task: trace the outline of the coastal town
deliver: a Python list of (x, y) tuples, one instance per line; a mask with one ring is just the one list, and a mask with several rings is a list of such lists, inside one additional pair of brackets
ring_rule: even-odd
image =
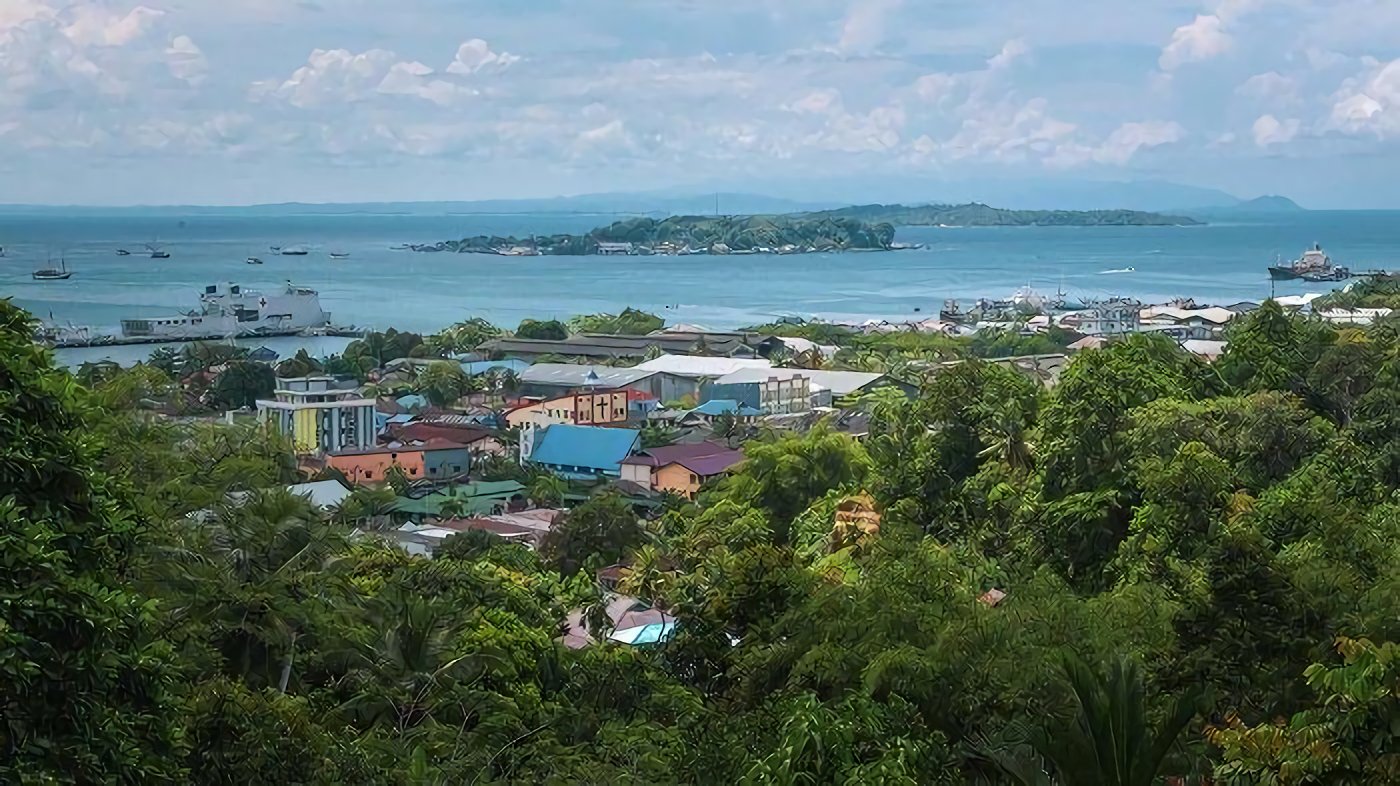
[[(605, 492), (618, 494), (641, 515), (666, 507), (666, 499), (688, 500), (741, 464), (747, 441), (826, 427), (859, 440), (867, 435), (871, 403), (883, 396), (912, 397), (929, 378), (976, 357), (1052, 390), (1076, 354), (1101, 349), (1134, 336), (1155, 336), (1210, 364), (1226, 353), (1229, 326), (1262, 307), (1257, 301), (1204, 306), (1188, 300), (1148, 305), (1124, 297), (1076, 305), (1026, 288), (1005, 300), (982, 300), (966, 310), (950, 300), (935, 319), (851, 323), (786, 321), (745, 330), (709, 330), (696, 325), (670, 324), (640, 310), (585, 318), (575, 326), (529, 321), (513, 334), (471, 319), (428, 339), (392, 330), (363, 336), (338, 357), (280, 357), (274, 350), (213, 343), (190, 343), (183, 351), (159, 350), (149, 363), (172, 373), (175, 382), (149, 403), (157, 414), (258, 423), (287, 438), (309, 483), (292, 487), (331, 509), (362, 488), (391, 488), (398, 500), (385, 511), (395, 539), (412, 553), (430, 555), (447, 537), (477, 529), (535, 547), (567, 506)], [(1392, 315), (1392, 308), (1348, 306), (1344, 295), (1310, 295), (1274, 298), (1270, 307), (1335, 327), (1371, 325)], [(99, 361), (78, 369), (80, 379), (100, 380), (122, 372), (114, 363)], [(210, 286), (207, 298), (237, 297), (240, 291)], [(289, 287), (284, 297), (315, 296), (312, 291)], [(158, 320), (140, 325), (143, 331), (165, 325)]]

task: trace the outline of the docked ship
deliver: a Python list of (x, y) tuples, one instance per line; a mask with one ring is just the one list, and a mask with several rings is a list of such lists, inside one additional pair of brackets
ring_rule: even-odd
[(127, 338), (185, 340), (253, 336), (293, 335), (303, 331), (329, 327), (331, 315), (322, 309), (317, 291), (297, 287), (288, 282), (280, 291), (267, 293), (246, 289), (236, 284), (207, 286), (200, 297), (200, 309), (171, 316), (122, 320), (122, 335)]
[(1309, 281), (1341, 281), (1351, 277), (1350, 271), (1346, 268), (1334, 264), (1330, 257), (1321, 248), (1320, 244), (1315, 244), (1313, 248), (1308, 250), (1298, 259), (1285, 265), (1279, 264), (1268, 267), (1272, 280), (1286, 280), (1303, 279)]

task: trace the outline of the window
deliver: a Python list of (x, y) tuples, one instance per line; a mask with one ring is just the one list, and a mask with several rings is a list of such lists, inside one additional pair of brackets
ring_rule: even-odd
[(451, 469), (454, 474), (458, 474), (462, 472), (460, 465), (452, 465)]
[(409, 473), (411, 475), (417, 475), (418, 470), (415, 466), (414, 468), (410, 468)]
[(366, 470), (364, 473), (364, 479), (369, 480), (373, 478), (373, 472)]
[(698, 476), (694, 473), (690, 473), (690, 482), (694, 484), (699, 482)]

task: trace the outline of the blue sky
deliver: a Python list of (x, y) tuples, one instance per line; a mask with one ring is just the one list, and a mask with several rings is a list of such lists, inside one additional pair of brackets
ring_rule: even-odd
[(884, 178), (926, 180), (933, 200), (941, 181), (1165, 180), (1224, 189), (1245, 196), (1282, 192), (1314, 207), (1400, 207), (1400, 1), (1388, 0), (397, 0), (142, 0), (0, 0), (0, 202), (120, 204), (507, 198), (607, 191), (720, 187), (765, 193), (811, 179), (860, 185), (867, 194)]

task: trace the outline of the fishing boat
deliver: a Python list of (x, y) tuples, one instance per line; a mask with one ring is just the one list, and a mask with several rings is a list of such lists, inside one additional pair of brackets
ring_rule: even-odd
[(170, 253), (157, 245), (153, 244), (147, 244), (146, 247), (150, 253), (150, 258), (155, 259), (167, 259), (171, 257)]
[(257, 257), (251, 256), (245, 260), (246, 264), (255, 265), (260, 265), (264, 264), (263, 260)]
[(1305, 251), (1299, 259), (1285, 265), (1281, 262), (1268, 268), (1272, 280), (1287, 280), (1302, 279), (1310, 281), (1341, 281), (1351, 277), (1350, 269), (1334, 264), (1331, 258), (1324, 252), (1319, 244), (1315, 244), (1313, 248)]
[(70, 278), (73, 272), (66, 270), (66, 260), (60, 259), (60, 268), (46, 268), (33, 271), (32, 276), (33, 280), (39, 280), (43, 281), (52, 280), (66, 280)]
[(121, 321), (123, 335), (128, 338), (148, 338), (182, 340), (251, 336), (293, 335), (307, 329), (328, 327), (330, 323), (330, 314), (322, 309), (317, 291), (294, 286), (288, 281), (282, 289), (268, 293), (247, 289), (233, 283), (207, 286), (200, 296), (200, 309), (164, 317), (127, 319)]
[(349, 259), (350, 254), (346, 252), (329, 252), (329, 256), (331, 259), (340, 260)]
[(131, 252), (123, 248), (119, 248), (115, 252), (117, 256), (130, 256)]
[(939, 315), (939, 319), (945, 322), (958, 323), (963, 321), (968, 318), (967, 312), (963, 312), (959, 303), (956, 299), (947, 299), (940, 310)]
[(309, 251), (304, 247), (282, 247), (278, 253), (283, 256), (305, 256), (309, 254)]

